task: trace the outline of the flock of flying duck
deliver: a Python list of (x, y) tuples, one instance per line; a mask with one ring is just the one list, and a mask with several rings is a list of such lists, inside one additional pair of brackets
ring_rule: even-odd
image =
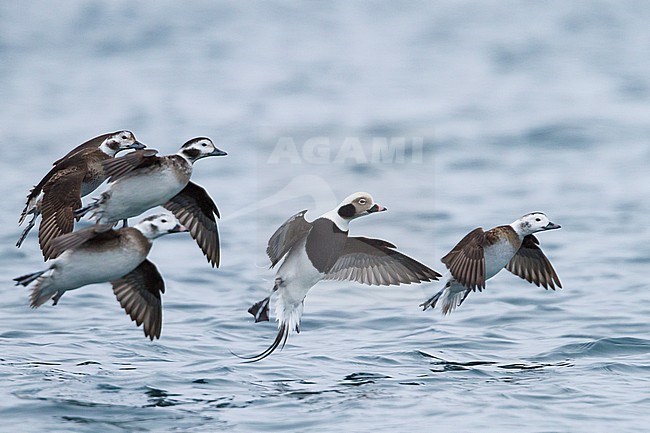
[[(18, 224), (33, 216), (15, 245), (20, 246), (40, 215), (38, 240), (47, 268), (13, 279), (25, 287), (36, 281), (30, 297), (30, 306), (35, 309), (51, 299), (55, 306), (65, 292), (90, 284), (109, 282), (121, 306), (151, 340), (160, 337), (162, 325), (162, 295), (165, 290), (163, 278), (153, 263), (147, 259), (153, 240), (169, 233), (190, 232), (212, 267), (219, 267), (220, 252), (217, 222), (219, 211), (206, 190), (190, 180), (194, 162), (206, 157), (227, 155), (208, 138), (198, 137), (187, 141), (176, 154), (161, 156), (138, 141), (131, 131), (120, 131), (96, 137), (80, 145), (55, 162), (51, 170), (29, 193)], [(353, 219), (387, 210), (366, 193), (358, 192), (347, 197), (335, 208), (310, 222), (305, 219), (306, 210), (297, 213), (284, 222), (270, 238), (266, 251), (273, 267), (279, 264), (271, 294), (248, 309), (257, 322), (269, 320), (271, 295), (276, 294), (275, 312), (279, 332), (272, 344), (260, 354), (244, 358), (250, 362), (259, 361), (284, 346), (291, 331), (299, 332), (304, 299), (310, 289), (321, 280), (345, 280), (384, 286), (437, 281), (443, 275), (397, 250), (395, 245), (383, 240), (349, 236), (349, 224)], [(471, 292), (484, 290), (486, 281), (504, 269), (536, 285), (554, 289), (563, 286), (533, 233), (560, 228), (539, 211), (522, 216), (512, 223), (487, 230), (478, 227), (469, 233), (441, 260), (447, 269), (442, 289), (420, 306), (425, 310), (439, 305), (444, 316), (460, 306)], [(162, 206), (173, 214), (157, 214), (143, 219), (133, 227), (128, 227), (127, 220), (157, 206)], [(84, 208), (81, 199), (106, 181), (109, 188)], [(96, 225), (74, 231), (74, 223), (87, 214)], [(134, 150), (124, 156), (116, 157), (123, 150)], [(123, 228), (114, 228), (122, 220)]]

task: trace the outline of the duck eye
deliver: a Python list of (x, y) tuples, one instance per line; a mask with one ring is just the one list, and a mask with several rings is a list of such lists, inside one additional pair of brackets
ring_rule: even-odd
[(202, 146), (205, 147), (208, 145), (206, 143), (202, 143)]
[(162, 219), (161, 222), (163, 223), (167, 223), (167, 220), (166, 219)]
[(359, 199), (358, 203), (362, 205), (365, 205), (366, 204), (366, 200), (362, 198), (360, 199)]
[(539, 222), (542, 220), (540, 218), (536, 218), (536, 221)]

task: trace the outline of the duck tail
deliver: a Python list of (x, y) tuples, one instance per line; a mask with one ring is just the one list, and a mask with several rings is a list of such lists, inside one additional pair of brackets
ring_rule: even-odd
[[(280, 291), (276, 300), (275, 311), (278, 324), (278, 332), (274, 341), (269, 347), (259, 354), (251, 357), (245, 357), (234, 354), (248, 363), (260, 361), (270, 355), (279, 348), (282, 350), (286, 343), (289, 335), (294, 329), (298, 334), (300, 331), (300, 323), (303, 310), (303, 303), (296, 304), (288, 302), (283, 298), (283, 292)], [(256, 322), (269, 320), (269, 312), (270, 296), (256, 303), (249, 308), (248, 312), (254, 316)], [(277, 280), (272, 293), (277, 291), (280, 281)]]
[[(73, 214), (75, 218), (79, 219), (84, 216), (90, 211), (98, 209), (99, 205), (99, 200), (95, 198), (95, 201), (81, 208), (74, 210)], [(94, 212), (91, 216), (91, 219), (94, 215)]]
[(99, 223), (105, 223), (102, 221), (100, 221), (104, 213), (102, 207), (111, 196), (110, 190), (102, 193), (98, 198), (94, 198), (93, 202), (73, 212), (74, 217), (78, 220), (85, 216), (88, 212), (92, 212), (89, 218)]
[(281, 323), (279, 326), (278, 332), (275, 339), (271, 345), (260, 354), (248, 357), (240, 356), (235, 354), (235, 356), (245, 360), (244, 362), (247, 363), (257, 362), (262, 360), (272, 354), (279, 346), (281, 351), (284, 347), (288, 338), (289, 330), (286, 325)]
[(300, 333), (300, 326), (304, 305), (302, 301), (296, 304), (285, 299), (282, 292), (279, 292), (276, 302), (275, 308), (276, 318), (279, 324), (278, 326), (285, 326), (289, 332), (294, 330), (298, 333)]
[[(21, 234), (16, 244), (16, 247), (20, 248), (25, 239), (30, 231), (34, 227), (36, 218), (37, 218), (40, 213), (41, 212), (36, 211), (35, 212), (31, 212), (33, 215), (32, 219), (29, 222)], [(22, 215), (20, 220), (19, 225), (24, 221), (24, 217)]]
[(16, 283), (16, 285), (22, 285), (26, 287), (36, 280), (37, 282), (32, 291), (30, 297), (30, 306), (33, 308), (37, 308), (46, 302), (54, 296), (55, 304), (63, 293), (51, 285), (52, 281), (48, 276), (43, 276), (46, 272), (53, 270), (52, 266), (48, 267), (50, 268), (18, 277), (13, 279)]
[(32, 214), (36, 214), (36, 215), (40, 214), (40, 206), (39, 195), (35, 194), (36, 186), (30, 191), (30, 195), (27, 198), (26, 204), (20, 215), (19, 220), (19, 226), (22, 225), (28, 215)]
[(17, 283), (14, 285), (22, 285), (26, 287), (27, 286), (39, 277), (49, 270), (47, 269), (40, 271), (20, 276), (13, 279)]
[(428, 308), (434, 308), (439, 302), (442, 315), (446, 315), (450, 313), (463, 303), (471, 291), (471, 290), (457, 283), (453, 280), (449, 280), (441, 290), (432, 297), (420, 305), (425, 310)]
[(30, 308), (37, 308), (42, 305), (54, 296), (56, 295), (54, 304), (55, 306), (61, 296), (58, 296), (58, 290), (50, 287), (47, 283), (47, 279), (40, 278), (36, 285), (32, 290), (30, 297)]

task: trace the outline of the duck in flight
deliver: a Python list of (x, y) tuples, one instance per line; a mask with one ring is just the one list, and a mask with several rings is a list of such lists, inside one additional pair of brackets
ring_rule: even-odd
[(304, 300), (309, 290), (320, 280), (347, 280), (369, 285), (380, 285), (384, 286), (427, 282), (437, 280), (441, 275), (423, 264), (397, 251), (395, 245), (383, 240), (349, 236), (349, 224), (353, 219), (387, 210), (374, 201), (370, 193), (358, 192), (344, 199), (337, 207), (310, 222), (304, 218), (306, 211), (297, 213), (280, 226), (269, 240), (266, 252), (271, 260), (271, 269), (283, 260), (276, 273), (272, 294), (255, 304), (248, 310), (255, 318), (256, 322), (269, 320), (269, 307), (271, 295), (276, 294), (275, 313), (279, 330), (273, 343), (263, 352), (255, 356), (244, 358), (251, 363), (266, 358), (280, 346), (284, 346), (291, 331), (299, 332)]
[(444, 287), (432, 297), (420, 305), (425, 310), (440, 304), (442, 313), (446, 315), (462, 304), (472, 291), (482, 291), (485, 287), (486, 281), (504, 269), (535, 285), (553, 289), (562, 287), (560, 280), (552, 265), (539, 246), (539, 242), (534, 233), (562, 228), (561, 226), (551, 222), (545, 214), (540, 212), (534, 212), (525, 215), (508, 225), (498, 226), (486, 231), (479, 227), (467, 234), (441, 261), (446, 265), (448, 272)]
[(98, 224), (114, 224), (119, 221), (136, 216), (156, 206), (162, 206), (173, 213), (183, 225), (187, 227), (213, 268), (218, 267), (220, 260), (219, 237), (216, 220), (220, 216), (217, 207), (205, 189), (190, 181), (194, 162), (206, 157), (227, 155), (227, 153), (217, 148), (209, 138), (197, 137), (186, 142), (175, 155), (157, 156), (157, 151), (153, 149), (138, 151), (104, 163), (104, 169), (109, 178), (109, 188), (94, 202), (74, 212), (79, 217), (91, 212), (91, 218), (96, 220)]
[(56, 306), (64, 293), (90, 284), (111, 282), (113, 291), (124, 310), (138, 326), (143, 325), (144, 334), (152, 340), (160, 337), (162, 324), (162, 305), (161, 296), (165, 289), (164, 282), (155, 265), (146, 259), (154, 239), (167, 234), (188, 231), (173, 216), (162, 214), (148, 217), (133, 227), (124, 227), (114, 231), (111, 225), (96, 225), (60, 236), (53, 241), (52, 250), (53, 258), (46, 269), (15, 278), (16, 285), (27, 286), (36, 281), (31, 293), (30, 304), (33, 309), (42, 305), (51, 298)]
[(103, 162), (114, 158), (118, 152), (129, 149), (144, 149), (145, 145), (137, 141), (133, 133), (125, 130), (98, 136), (78, 146), (63, 157), (54, 162), (52, 168), (30, 192), (25, 206), (19, 218), (19, 225), (23, 224), (28, 215), (32, 217), (15, 245), (19, 248), (35, 223), (38, 216), (42, 215), (38, 234), (39, 244), (45, 260), (49, 259), (52, 253), (52, 240), (73, 230), (74, 220), (73, 211), (82, 206), (81, 198), (89, 194), (102, 184), (107, 178), (103, 168)]

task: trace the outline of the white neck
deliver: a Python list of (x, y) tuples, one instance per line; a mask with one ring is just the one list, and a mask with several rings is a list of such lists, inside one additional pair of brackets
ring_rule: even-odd
[(145, 223), (140, 223), (134, 226), (134, 228), (141, 232), (144, 237), (151, 243), (154, 239), (161, 235), (160, 234), (154, 235), (151, 231), (148, 226), (146, 226), (147, 222), (143, 222)]
[(99, 147), (99, 149), (107, 155), (111, 157), (113, 157), (115, 156), (117, 152), (108, 146), (107, 143), (108, 139), (105, 139)]
[(337, 208), (329, 211), (320, 216), (323, 218), (326, 218), (332, 220), (340, 230), (345, 231), (349, 231), (349, 220), (342, 218), (338, 213), (338, 206)]
[(529, 234), (530, 234), (528, 230), (526, 230), (523, 226), (523, 222), (520, 220), (516, 220), (516, 221), (510, 224), (510, 225), (513, 229), (520, 239), (522, 239)]

